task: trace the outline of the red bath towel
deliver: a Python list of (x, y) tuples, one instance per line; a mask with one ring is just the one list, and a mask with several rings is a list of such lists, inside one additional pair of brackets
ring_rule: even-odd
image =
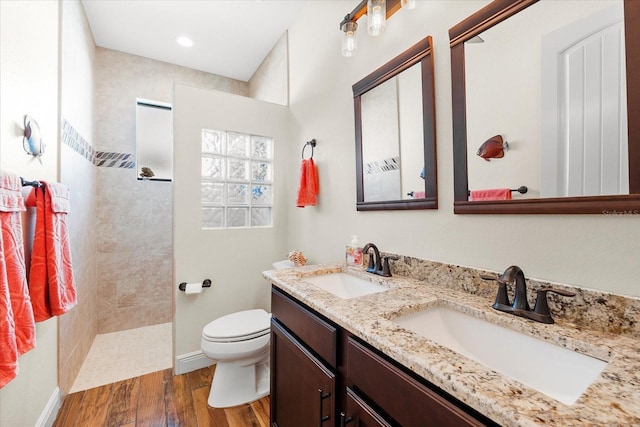
[(503, 200), (512, 200), (512, 194), (511, 190), (507, 188), (508, 189), (497, 189), (479, 190), (475, 190), (471, 191), (470, 197), (469, 201), (480, 201)]
[(23, 199), (21, 194), (22, 188), (21, 182), (18, 176), (5, 172), (0, 172), (0, 248), (2, 261), (0, 267), (0, 387), (12, 379), (17, 374), (17, 357), (32, 349), (35, 345), (35, 323), (27, 285), (21, 217), (21, 212), (25, 210)]
[(0, 389), (11, 381), (17, 375), (18, 367), (17, 361), (18, 357), (15, 330), (15, 325), (9, 292), (8, 279), (6, 273), (4, 254), (2, 247), (4, 245), (0, 245)]
[(315, 206), (317, 201), (317, 196), (319, 193), (319, 185), (317, 171), (313, 159), (303, 159), (301, 166), (300, 179), (296, 204), (296, 207)]
[(46, 189), (34, 188), (27, 199), (27, 206), (36, 206), (36, 223), (29, 275), (29, 288), (33, 304), (35, 320), (42, 321), (54, 316), (64, 314), (77, 304), (76, 290), (73, 275), (66, 217), (70, 209), (68, 188), (60, 183), (43, 183)]

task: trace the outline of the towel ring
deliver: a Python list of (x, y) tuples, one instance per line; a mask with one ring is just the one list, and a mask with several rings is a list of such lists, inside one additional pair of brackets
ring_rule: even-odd
[(304, 144), (302, 151), (302, 159), (305, 159), (305, 150), (307, 146), (311, 146), (311, 154), (310, 159), (312, 159), (314, 154), (314, 148), (316, 145), (316, 141), (317, 140), (313, 139)]

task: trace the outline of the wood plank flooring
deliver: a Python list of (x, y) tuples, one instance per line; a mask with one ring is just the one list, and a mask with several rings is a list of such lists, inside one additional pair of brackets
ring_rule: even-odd
[(174, 377), (169, 369), (67, 395), (58, 414), (54, 427), (239, 427), (269, 427), (269, 396), (246, 405), (222, 409), (214, 409), (207, 405), (209, 390), (214, 370), (213, 366)]

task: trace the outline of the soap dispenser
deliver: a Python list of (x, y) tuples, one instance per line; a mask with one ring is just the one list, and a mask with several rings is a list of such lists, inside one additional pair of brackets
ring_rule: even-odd
[(362, 265), (362, 250), (359, 244), (358, 239), (356, 235), (351, 235), (352, 241), (346, 246), (345, 259), (347, 265), (358, 266)]

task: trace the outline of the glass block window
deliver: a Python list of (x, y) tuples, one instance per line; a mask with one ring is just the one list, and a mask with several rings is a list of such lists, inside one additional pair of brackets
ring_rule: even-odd
[(202, 229), (210, 229), (272, 226), (273, 182), (273, 138), (218, 130), (202, 129), (201, 193)]

